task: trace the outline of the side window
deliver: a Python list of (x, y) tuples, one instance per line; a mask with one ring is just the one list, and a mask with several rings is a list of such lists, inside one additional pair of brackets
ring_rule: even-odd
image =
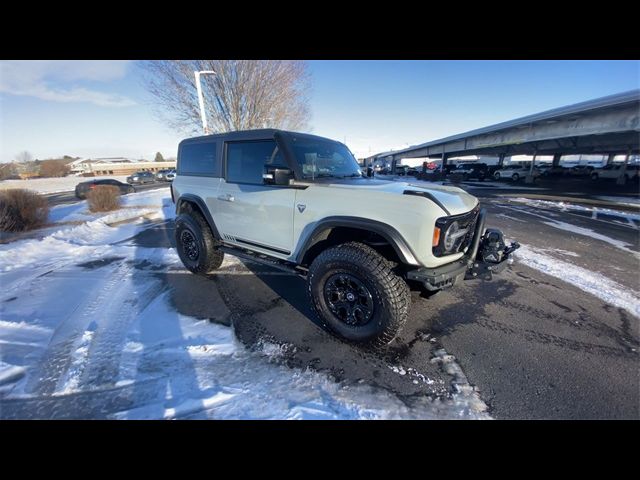
[(268, 140), (264, 141), (231, 142), (227, 143), (226, 158), (226, 178), (227, 182), (238, 183), (263, 184), (263, 174), (266, 166), (279, 167), (284, 167), (286, 163), (274, 140)]
[(216, 156), (216, 142), (201, 142), (199, 143), (190, 143), (183, 145), (180, 149), (180, 153), (178, 161), (178, 172), (182, 175), (207, 175), (212, 176), (216, 175), (219, 170), (219, 166)]

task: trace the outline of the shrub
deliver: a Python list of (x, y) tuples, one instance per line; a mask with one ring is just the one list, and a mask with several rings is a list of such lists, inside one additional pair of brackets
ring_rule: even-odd
[(40, 164), (40, 177), (62, 177), (67, 175), (70, 171), (70, 167), (65, 162), (65, 160), (59, 159), (52, 159), (48, 160), (43, 160)]
[(120, 208), (120, 191), (118, 187), (105, 185), (99, 185), (90, 190), (87, 196), (88, 203), (90, 211), (95, 212), (102, 212), (115, 210)]
[(49, 210), (49, 206), (47, 200), (42, 196), (35, 192), (24, 189), (11, 189), (0, 191), (0, 230), (10, 232), (19, 232), (34, 229), (43, 225), (47, 222)]

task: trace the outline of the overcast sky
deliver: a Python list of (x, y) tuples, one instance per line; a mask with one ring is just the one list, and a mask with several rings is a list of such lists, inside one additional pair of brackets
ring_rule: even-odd
[[(346, 142), (358, 157), (387, 150), (401, 148), (545, 110), (628, 90), (640, 88), (640, 62), (634, 61), (310, 61), (309, 66), (312, 77), (311, 132)], [(174, 155), (182, 135), (167, 128), (154, 117), (151, 100), (141, 82), (141, 71), (134, 61), (0, 61), (0, 162), (11, 161), (20, 151), (27, 150), (37, 159), (68, 155), (86, 157), (122, 156), (134, 158), (152, 158), (157, 150), (166, 157)]]

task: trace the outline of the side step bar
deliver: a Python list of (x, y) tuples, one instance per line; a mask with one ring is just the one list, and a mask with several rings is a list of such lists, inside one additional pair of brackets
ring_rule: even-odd
[(227, 253), (236, 257), (249, 260), (260, 264), (275, 268), (285, 272), (300, 276), (306, 276), (307, 271), (299, 267), (294, 266), (285, 261), (274, 259), (265, 255), (252, 252), (251, 251), (234, 247), (224, 245), (217, 248), (222, 252)]

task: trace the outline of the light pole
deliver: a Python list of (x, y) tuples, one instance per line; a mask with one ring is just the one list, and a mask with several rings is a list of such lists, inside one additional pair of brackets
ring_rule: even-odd
[(199, 105), (204, 133), (209, 135), (209, 129), (207, 124), (205, 108), (200, 79), (200, 76), (204, 74), (216, 74), (216, 71), (194, 71), (195, 79), (198, 97)]

